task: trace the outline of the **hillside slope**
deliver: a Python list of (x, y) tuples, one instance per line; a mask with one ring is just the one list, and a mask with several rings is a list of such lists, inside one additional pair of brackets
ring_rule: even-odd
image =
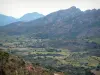
[(51, 73), (45, 69), (39, 66), (33, 65), (30, 63), (25, 62), (25, 61), (17, 56), (11, 55), (7, 53), (0, 50), (0, 75), (52, 75), (52, 73)]

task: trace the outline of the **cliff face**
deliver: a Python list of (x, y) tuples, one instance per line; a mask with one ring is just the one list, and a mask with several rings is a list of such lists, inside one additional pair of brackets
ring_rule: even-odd
[(11, 55), (5, 52), (1, 51), (0, 52), (0, 74), (3, 75), (52, 75), (50, 72), (39, 66), (36, 66), (35, 64), (35, 66), (30, 63), (27, 63), (22, 59), (17, 56)]

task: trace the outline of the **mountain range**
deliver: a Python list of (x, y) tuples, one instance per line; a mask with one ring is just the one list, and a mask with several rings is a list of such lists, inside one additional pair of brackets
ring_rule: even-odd
[(32, 13), (28, 13), (19, 18), (18, 19), (13, 17), (0, 14), (0, 26), (2, 26), (15, 22), (21, 21), (26, 22), (40, 18), (44, 16), (44, 15), (37, 13), (38, 12), (34, 12)]
[(82, 11), (78, 8), (74, 7), (76, 6), (71, 6), (73, 7), (64, 10), (60, 10), (49, 14), (49, 15), (46, 16), (32, 21), (26, 22), (18, 22), (12, 23), (6, 26), (1, 27), (0, 31), (2, 34), (2, 32), (8, 35), (26, 35), (38, 38), (56, 38), (54, 37), (63, 38), (72, 38), (89, 37), (100, 37), (100, 9), (94, 9), (90, 10)]

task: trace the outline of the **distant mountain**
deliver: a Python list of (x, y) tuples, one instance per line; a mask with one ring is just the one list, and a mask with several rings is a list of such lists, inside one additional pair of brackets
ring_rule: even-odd
[(7, 15), (0, 14), (0, 26), (3, 26), (17, 21), (16, 19), (10, 16), (5, 16)]
[(34, 13), (28, 13), (22, 16), (22, 17), (18, 20), (26, 22), (37, 19), (45, 16), (36, 12), (32, 12)]
[(0, 26), (2, 26), (15, 22), (21, 21), (26, 22), (37, 19), (45, 16), (36, 12), (33, 13), (28, 13), (21, 17), (22, 18), (16, 19), (10, 16), (5, 16), (7, 15), (0, 14)]
[(7, 25), (9, 26), (5, 26), (0, 29), (0, 32), (2, 32), (2, 31), (6, 33), (6, 34), (13, 35), (22, 35), (20, 34), (24, 35), (24, 34), (29, 36), (30, 35), (34, 37), (41, 38), (73, 38), (90, 37), (100, 37), (100, 9), (96, 10), (98, 9), (88, 10), (84, 11), (84, 12), (80, 10), (80, 9), (73, 6), (73, 7), (70, 8), (65, 10), (60, 10), (56, 12), (54, 12), (42, 18), (37, 19), (29, 22), (24, 23), (20, 23), (16, 24), (17, 23), (10, 24), (13, 26)]

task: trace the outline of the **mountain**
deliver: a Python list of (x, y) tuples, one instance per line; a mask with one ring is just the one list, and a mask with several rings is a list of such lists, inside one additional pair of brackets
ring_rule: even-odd
[(37, 19), (45, 16), (36, 12), (33, 13), (28, 13), (21, 17), (22, 18), (16, 19), (10, 16), (5, 16), (7, 15), (0, 14), (0, 26), (2, 26), (12, 23), (20, 21), (26, 22)]
[(94, 37), (100, 37), (100, 32), (99, 34), (100, 28), (100, 9), (95, 9), (91, 10), (81, 11), (78, 7), (77, 9), (74, 5), (73, 7), (63, 10), (60, 10), (56, 12), (54, 12), (46, 16), (29, 22), (23, 23), (17, 23), (19, 24), (14, 23), (7, 26), (2, 27), (0, 30), (0, 32), (2, 32), (8, 35), (26, 35), (39, 38), (73, 38)]
[(28, 13), (22, 16), (22, 17), (18, 20), (26, 22), (29, 21), (34, 20), (45, 16), (36, 12), (32, 12), (34, 13)]
[(10, 16), (8, 16), (0, 14), (0, 26), (6, 25), (12, 23), (12, 22), (16, 22), (16, 19)]

